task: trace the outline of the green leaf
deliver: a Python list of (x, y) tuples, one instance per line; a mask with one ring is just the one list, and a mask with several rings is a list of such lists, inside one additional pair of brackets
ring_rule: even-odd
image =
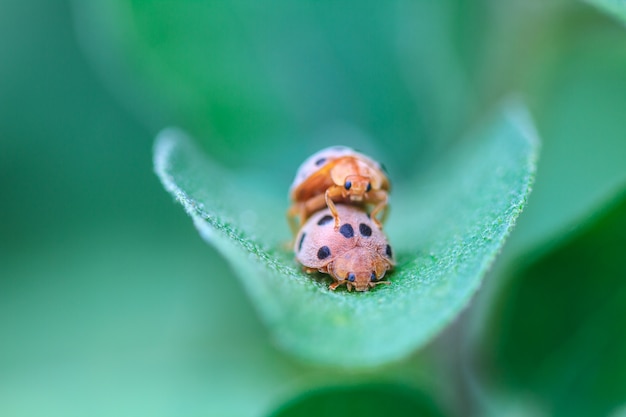
[[(361, 0), (357, 8), (352, 1), (291, 3), (277, 0), (268, 0), (261, 5), (247, 1), (211, 2), (191, 0), (149, 2), (138, 0), (97, 0), (89, 2), (72, 1), (80, 40), (86, 53), (102, 76), (124, 102), (155, 128), (170, 125), (183, 126), (219, 160), (229, 164), (242, 166), (268, 146), (296, 151), (300, 148), (293, 138), (311, 135), (319, 128), (341, 121), (361, 127), (380, 140), (387, 140), (385, 151), (394, 156), (397, 170), (409, 171), (416, 158), (426, 160), (428, 155), (458, 136), (475, 104), (468, 75), (471, 71), (459, 55), (464, 46), (454, 38), (460, 36), (471, 49), (465, 54), (475, 60), (474, 48), (482, 52), (481, 42), (468, 32), (456, 33), (473, 14), (464, 6), (439, 2), (416, 2)], [(248, 144), (242, 153), (240, 143)]]
[[(333, 386), (306, 392), (301, 396), (290, 401), (270, 415), (270, 417), (315, 417), (319, 416), (332, 417), (357, 416), (368, 417), (376, 417), (389, 414), (389, 410), (393, 410), (394, 417), (411, 417), (415, 416), (428, 417), (440, 417), (444, 415), (434, 404), (432, 399), (401, 385), (383, 384), (361, 384), (363, 385), (341, 387)], [(346, 399), (358, 399), (358, 401), (346, 401)]]
[[(284, 181), (259, 172), (251, 174), (228, 172), (210, 160), (180, 131), (170, 129), (160, 133), (155, 146), (155, 169), (165, 188), (184, 206), (203, 238), (215, 246), (231, 264), (277, 343), (290, 352), (312, 361), (349, 367), (372, 366), (404, 357), (429, 340), (458, 314), (478, 287), (482, 277), (502, 245), (525, 202), (534, 171), (537, 146), (532, 127), (523, 109), (517, 106), (509, 106), (491, 124), (472, 135), (454, 151), (434, 162), (428, 172), (409, 182), (397, 182), (392, 199), (392, 213), (385, 229), (397, 255), (398, 267), (388, 278), (393, 284), (365, 293), (327, 290), (328, 280), (315, 279), (302, 273), (287, 245), (290, 238), (284, 214), (287, 207), (286, 190), (278, 190), (272, 185)], [(207, 279), (217, 280), (225, 278), (207, 271)]]
[(622, 23), (626, 23), (626, 0), (585, 0), (589, 3), (594, 5), (613, 16), (620, 20)]
[[(624, 253), (624, 237), (626, 233), (626, 193), (622, 192), (620, 197), (604, 212), (567, 244), (514, 275), (499, 299), (480, 350), (481, 370), (488, 369), (489, 387), (498, 387), (499, 392), (507, 390), (517, 399), (522, 392), (533, 408), (543, 411), (534, 415), (568, 416), (617, 415), (626, 398), (626, 363), (623, 359), (626, 348), (626, 291)], [(494, 397), (489, 392), (487, 398)]]
[[(573, 16), (560, 25), (565, 26), (555, 39), (566, 39), (568, 43), (557, 43), (542, 54), (541, 66), (528, 71), (535, 74), (529, 85), (532, 112), (536, 117), (537, 128), (542, 138), (542, 156), (538, 166), (539, 177), (527, 209), (519, 220), (519, 232), (512, 237), (507, 253), (525, 254), (564, 238), (582, 221), (613, 199), (626, 181), (624, 165), (626, 158), (626, 127), (623, 110), (626, 106), (626, 54), (624, 30), (609, 24), (601, 16), (587, 14)], [(550, 36), (545, 35), (538, 38), (535, 50), (540, 48)]]

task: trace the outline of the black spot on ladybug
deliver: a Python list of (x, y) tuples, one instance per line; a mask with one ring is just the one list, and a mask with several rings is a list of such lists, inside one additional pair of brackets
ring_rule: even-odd
[(317, 253), (317, 257), (321, 260), (326, 258), (329, 257), (331, 253), (329, 247), (327, 246), (324, 246), (320, 247)]
[(371, 183), (368, 182), (367, 186), (366, 191), (367, 192), (371, 191)]
[(315, 161), (315, 165), (318, 166), (322, 165), (322, 163), (323, 165), (325, 161), (326, 163), (326, 158), (322, 157), (324, 158), (321, 158)]
[(355, 274), (351, 272), (351, 273), (348, 274), (347, 279), (348, 281), (353, 282), (355, 281)]
[(392, 258), (392, 250), (389, 244), (387, 244), (386, 247), (385, 251), (386, 255), (390, 258)]
[(377, 277), (376, 278), (376, 274), (374, 270), (371, 274), (371, 281), (376, 281)]
[(333, 220), (333, 217), (330, 215), (325, 215), (316, 223), (321, 226), (326, 224)]
[(340, 227), (339, 232), (346, 238), (352, 238), (354, 235), (354, 231), (353, 227), (349, 224), (346, 223)]
[(306, 235), (306, 233), (303, 233), (299, 241), (298, 246), (298, 251), (300, 251), (302, 247), (303, 242)]
[(367, 225), (363, 223), (362, 222), (359, 226), (359, 230), (362, 236), (366, 237), (370, 237), (372, 233), (372, 229)]
[(346, 190), (350, 190), (352, 184), (351, 181), (346, 181), (344, 185), (344, 186)]

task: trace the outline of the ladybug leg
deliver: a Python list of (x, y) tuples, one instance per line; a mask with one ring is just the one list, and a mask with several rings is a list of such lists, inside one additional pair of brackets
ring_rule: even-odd
[[(383, 190), (380, 190), (375, 193), (372, 193), (371, 197), (373, 197), (374, 202), (378, 202), (370, 214), (372, 221), (382, 230), (382, 224), (385, 220), (387, 216), (388, 210), (387, 201), (388, 203), (388, 196), (387, 192)], [(378, 220), (377, 214), (384, 209), (381, 219), (382, 220)]]
[(392, 283), (389, 281), (378, 281), (374, 282), (371, 282), (368, 284), (370, 288), (374, 288), (376, 285), (383, 284), (389, 285)]
[(301, 210), (303, 222), (309, 217), (309, 214), (316, 212), (322, 209), (326, 206), (325, 199), (325, 195), (319, 194), (307, 200), (301, 204)]
[(287, 213), (287, 217), (289, 225), (293, 235), (297, 235), (299, 229), (299, 225), (297, 219), (298, 216), (300, 216), (300, 224), (302, 220), (300, 204), (294, 204), (288, 209)]
[(296, 235), (311, 213), (313, 213), (325, 207), (325, 196), (320, 194), (309, 199), (303, 202), (294, 203), (287, 212), (287, 216), (292, 233)]
[(341, 187), (334, 186), (328, 188), (325, 193), (325, 200), (328, 207), (334, 219), (334, 229), (336, 232), (339, 228), (340, 221), (339, 214), (333, 201), (332, 198), (337, 197), (342, 195), (342, 191)]
[(329, 285), (329, 289), (334, 290), (332, 291), (336, 290), (336, 288), (346, 283), (346, 281), (336, 281)]

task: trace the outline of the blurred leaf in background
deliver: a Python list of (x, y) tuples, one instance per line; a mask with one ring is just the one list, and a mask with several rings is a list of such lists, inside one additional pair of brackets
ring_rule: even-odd
[(615, 18), (620, 19), (622, 23), (626, 23), (626, 4), (621, 0), (587, 0), (590, 4), (594, 4), (600, 8), (604, 10), (609, 14), (613, 15)]
[(125, 97), (136, 94), (127, 100), (143, 107), (144, 94), (148, 94), (167, 115), (167, 122), (184, 127), (194, 137), (199, 138), (217, 159), (236, 166), (259, 164), (259, 159), (286, 170), (289, 177), (297, 164), (311, 153), (333, 142), (326, 138), (316, 143), (310, 137), (321, 130), (348, 123), (363, 130), (377, 142), (381, 154), (395, 163), (394, 170), (400, 174), (411, 172), (444, 142), (452, 140), (466, 121), (469, 85), (457, 49), (453, 35), (466, 7), (451, 3), (361, 2), (357, 8), (349, 1), (320, 4), (275, 2), (258, 5), (243, 1), (225, 3), (188, 1), (97, 1), (75, 3), (77, 25), (87, 51), (100, 66), (106, 78)]
[(414, 391), (409, 390), (404, 386), (378, 384), (346, 387), (338, 387), (330, 386), (323, 389), (308, 392), (288, 402), (270, 416), (275, 417), (319, 416), (332, 417), (339, 417), (349, 415), (379, 416), (388, 414), (392, 410), (395, 417), (414, 416), (433, 417), (444, 416), (433, 405), (431, 400)]
[(537, 181), (528, 209), (520, 219), (518, 231), (511, 241), (512, 249), (519, 252), (531, 251), (541, 244), (552, 244), (564, 237), (581, 221), (613, 199), (626, 183), (626, 143), (623, 119), (626, 106), (626, 56), (625, 29), (591, 9), (581, 4), (562, 11), (558, 28), (550, 28), (554, 33), (548, 46), (544, 45), (545, 34), (536, 45), (539, 50), (534, 68), (519, 81), (526, 91), (544, 143), (538, 171), (542, 179)]
[[(252, 5), (244, 2), (175, 1), (24, 2), (5, 0), (0, 7), (0, 227), (0, 414), (13, 416), (48, 415), (202, 415), (263, 416), (316, 411), (316, 393), (334, 388), (402, 402), (403, 409), (438, 415), (500, 415), (524, 402), (517, 410), (572, 415), (619, 412), (625, 384), (621, 359), (619, 290), (606, 294), (601, 283), (618, 287), (621, 219), (621, 204), (584, 233), (576, 230), (623, 192), (626, 143), (624, 66), (626, 60), (622, 2), (597, 0), (598, 9), (586, 2), (490, 1), (351, 2)], [(190, 222), (162, 189), (152, 172), (151, 149), (156, 132), (171, 124), (189, 131), (214, 158), (238, 171), (259, 172), (271, 166), (277, 182), (267, 189), (286, 191), (298, 162), (324, 146), (341, 142), (381, 157), (398, 187), (420, 178), (510, 92), (518, 92), (529, 105), (544, 144), (533, 195), (496, 268), (479, 295), (489, 321), (472, 306), (461, 321), (404, 363), (359, 374), (300, 363), (274, 348), (228, 265), (198, 238)], [(484, 369), (468, 366), (466, 324), (480, 343)], [(544, 367), (526, 366), (535, 358), (546, 358)]]
[(626, 335), (623, 330), (626, 325), (626, 268), (623, 261), (623, 254), (626, 247), (626, 200), (623, 195), (610, 208), (561, 247), (531, 265), (523, 266), (511, 280), (494, 308), (480, 356), (480, 368), (490, 375), (499, 391), (512, 390), (535, 410), (541, 410), (541, 415), (559, 416), (584, 415), (609, 415), (626, 404)]

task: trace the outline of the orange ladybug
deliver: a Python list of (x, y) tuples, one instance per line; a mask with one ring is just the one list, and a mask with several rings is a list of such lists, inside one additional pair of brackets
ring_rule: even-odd
[[(333, 217), (335, 231), (339, 228), (341, 220), (336, 208), (335, 203), (355, 205), (362, 207), (373, 206), (370, 212), (371, 219), (378, 228), (382, 228), (382, 224), (387, 214), (388, 193), (390, 189), (390, 184), (382, 165), (367, 156), (347, 147), (341, 146), (334, 146), (322, 150), (312, 155), (302, 163), (290, 188), (290, 196), (292, 203), (287, 215), (292, 230), (295, 234), (298, 229), (297, 216), (301, 226), (310, 215), (323, 208), (328, 207)], [(376, 217), (383, 210), (381, 221)]]
[(329, 274), (335, 281), (328, 287), (334, 291), (338, 286), (346, 284), (348, 290), (366, 291), (380, 284), (389, 284), (389, 281), (381, 281), (387, 271), (393, 268), (394, 262), (392, 250), (383, 232), (376, 226), (371, 218), (358, 207), (339, 204), (334, 207), (341, 218), (341, 227), (337, 230), (332, 226), (333, 217), (329, 208), (320, 211), (311, 216), (302, 227), (296, 238), (294, 248), (297, 260), (304, 266), (304, 270), (309, 274), (317, 271)]

